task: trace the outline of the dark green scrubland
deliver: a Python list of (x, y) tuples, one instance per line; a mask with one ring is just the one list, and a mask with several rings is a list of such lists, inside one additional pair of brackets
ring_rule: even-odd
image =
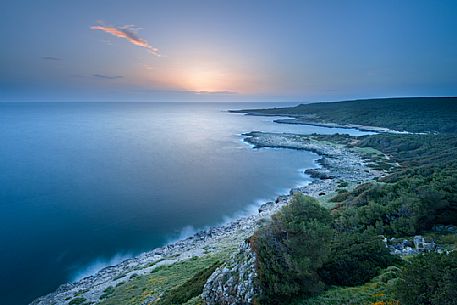
[(415, 132), (426, 132), (453, 133), (457, 132), (457, 97), (413, 97), (411, 98), (390, 98), (368, 99), (330, 103), (325, 102), (323, 103), (301, 104), (295, 107), (285, 108), (259, 109), (251, 109), (238, 111), (244, 113), (249, 113), (261, 115), (283, 115), (305, 119), (311, 122), (322, 123), (353, 124), (381, 127), (397, 130)]
[(287, 206), (273, 216), (270, 224), (258, 230), (252, 239), (253, 248), (257, 255), (257, 262), (258, 282), (261, 292), (257, 302), (261, 304), (286, 304), (300, 298), (313, 296), (323, 292), (329, 286), (335, 285), (344, 286), (353, 286), (362, 284), (377, 275), (379, 271), (396, 262), (396, 257), (392, 256), (379, 237), (371, 229), (363, 232), (340, 232), (334, 229), (332, 216), (329, 210), (322, 207), (316, 199), (302, 195), (296, 195)]
[(429, 230), (436, 224), (456, 224), (457, 216), (457, 162), (456, 158), (457, 136), (453, 135), (385, 135), (366, 136), (355, 145), (373, 147), (388, 154), (402, 166), (388, 176), (380, 180), (383, 184), (375, 183), (364, 184), (358, 187), (341, 200), (339, 207), (335, 212), (338, 218), (338, 225), (341, 230), (350, 231), (372, 228), (378, 233), (397, 236), (417, 234), (425, 230)]
[[(457, 98), (413, 98), (405, 99), (369, 100), (337, 103), (320, 103), (280, 109), (256, 110), (252, 113), (307, 115), (316, 119), (344, 124), (363, 124), (429, 134), (382, 134), (360, 137), (353, 137), (346, 135), (318, 136), (321, 140), (336, 142), (357, 150), (374, 149), (388, 155), (390, 159), (382, 161), (389, 170), (389, 175), (378, 180), (360, 185), (352, 190), (341, 189), (331, 201), (337, 204), (330, 210), (322, 209), (314, 199), (298, 195), (264, 227), (258, 230), (251, 241), (258, 258), (257, 265), (260, 293), (257, 304), (374, 304), (378, 305), (419, 304), (457, 304), (457, 233), (442, 232), (438, 233), (431, 231), (437, 225), (457, 225)], [(418, 234), (427, 236), (444, 245), (450, 251), (439, 254), (434, 252), (413, 255), (402, 258), (390, 254), (380, 236), (403, 238), (410, 238)], [(373, 159), (376, 163), (377, 156), (366, 156)]]

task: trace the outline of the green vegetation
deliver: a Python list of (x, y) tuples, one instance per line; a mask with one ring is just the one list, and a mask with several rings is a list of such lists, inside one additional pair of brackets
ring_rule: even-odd
[(429, 305), (453, 305), (457, 304), (457, 252), (452, 252), (448, 255), (444, 254), (430, 253), (414, 257), (405, 266), (403, 272), (401, 272), (399, 280), (396, 282), (395, 293), (402, 305), (414, 305), (418, 304)]
[(353, 146), (366, 148), (369, 147), (379, 150), (388, 155), (392, 156), (392, 158), (404, 167), (400, 170), (407, 174), (412, 170), (408, 167), (433, 167), (442, 166), (447, 164), (456, 162), (455, 150), (457, 147), (457, 134), (421, 135), (407, 135), (385, 134), (376, 135), (361, 137)]
[(108, 297), (112, 294), (114, 293), (114, 288), (111, 286), (105, 289), (103, 293), (100, 297), (100, 299), (104, 299)]
[(274, 304), (287, 301), (291, 302), (318, 294), (327, 287), (335, 285), (350, 286), (362, 284), (370, 280), (386, 267), (397, 262), (396, 258), (391, 255), (379, 236), (372, 229), (361, 232), (339, 232), (333, 229), (334, 224), (333, 219), (328, 210), (320, 206), (315, 199), (297, 193), (292, 199), (291, 202), (272, 217), (271, 223), (258, 230), (253, 238), (253, 247), (257, 257), (257, 269), (260, 288), (262, 292), (258, 301), (262, 304)]
[(338, 192), (335, 196), (328, 200), (331, 202), (335, 202), (335, 203), (344, 201), (345, 200), (350, 196), (349, 192)]
[(239, 111), (257, 114), (270, 115), (286, 115), (305, 119), (312, 122), (323, 123), (330, 122), (340, 124), (354, 124), (389, 128), (395, 130), (404, 130), (412, 132), (422, 132), (457, 133), (457, 97), (415, 97), (413, 98), (391, 98), (358, 100), (333, 103), (322, 103), (302, 104), (295, 107), (285, 108), (261, 109), (252, 109)]
[(318, 275), (318, 270), (326, 260), (330, 252), (330, 243), (333, 232), (331, 228), (331, 216), (328, 210), (321, 207), (315, 199), (301, 195), (296, 195), (287, 206), (283, 207), (277, 214), (273, 215), (271, 224), (257, 231), (252, 240), (254, 250), (257, 255), (257, 267), (259, 283), (262, 293), (259, 300), (264, 304), (276, 304), (283, 303), (298, 296), (313, 295), (323, 290), (324, 286)]
[(358, 188), (343, 201), (343, 207), (337, 211), (338, 230), (345, 231), (364, 230), (368, 228), (374, 228), (378, 234), (383, 234), (397, 236), (412, 235), (431, 228), (435, 224), (455, 224), (457, 219), (457, 202), (456, 197), (457, 177), (454, 169), (451, 174), (448, 169), (438, 169), (426, 176), (420, 175), (402, 178), (393, 183), (381, 185), (375, 184), (364, 185)]
[(391, 255), (380, 238), (372, 231), (368, 230), (360, 233), (336, 232), (333, 238), (331, 246), (331, 252), (328, 259), (319, 271), (319, 275), (327, 285), (352, 286), (363, 284), (371, 279), (378, 274), (380, 270), (395, 263), (397, 259)]
[(191, 299), (182, 305), (206, 305), (206, 304), (200, 296), (196, 296), (198, 297), (195, 297)]
[(86, 300), (86, 299), (82, 297), (78, 297), (73, 299), (67, 304), (72, 305), (78, 305), (83, 304)]
[(344, 181), (340, 181), (338, 184), (338, 187), (342, 187), (340, 188), (347, 187), (348, 186), (348, 182)]
[(321, 294), (307, 299), (294, 301), (291, 305), (400, 305), (399, 301), (395, 299), (392, 292), (395, 284), (400, 273), (400, 269), (396, 267), (392, 266), (383, 270), (381, 274), (373, 279), (369, 282), (356, 287), (339, 287), (335, 286), (330, 288)]
[[(201, 257), (197, 257), (167, 266), (160, 266), (155, 268), (150, 274), (134, 276), (128, 281), (110, 290), (108, 295), (100, 301), (100, 305), (110, 305), (119, 304), (128, 305), (141, 304), (148, 299), (151, 300), (148, 304), (171, 304), (175, 305), (186, 304), (198, 304), (198, 298), (196, 296), (200, 290), (206, 278), (210, 273), (220, 262), (227, 258), (228, 253), (220, 253), (216, 255), (209, 255)], [(167, 300), (172, 300), (167, 303)]]
[[(457, 240), (456, 234), (446, 234), (428, 233), (434, 224), (457, 224), (457, 165), (455, 152), (457, 147), (457, 137), (453, 135), (392, 135), (384, 134), (364, 137), (352, 144), (358, 147), (372, 147), (387, 154), (401, 166), (390, 175), (381, 179), (382, 183), (367, 183), (359, 186), (349, 193), (339, 193), (332, 200), (340, 203), (333, 211), (336, 231), (346, 234), (373, 232), (390, 236), (410, 236), (418, 233), (433, 237), (437, 242), (448, 245), (447, 250), (455, 250)], [(440, 255), (433, 253), (414, 258), (404, 268), (395, 291), (391, 290), (384, 292), (387, 299), (376, 302), (393, 302), (399, 299), (401, 304), (456, 304), (455, 288), (457, 269), (455, 263), (455, 252), (451, 255)], [(338, 254), (333, 253), (330, 257), (335, 257), (336, 265), (328, 264), (324, 269), (340, 281), (325, 281), (338, 285), (350, 285), (338, 270), (340, 264), (354, 271), (353, 276), (372, 271), (372, 267), (355, 264), (345, 265), (344, 260), (337, 259)], [(344, 296), (348, 291), (360, 298), (359, 288), (368, 287), (373, 284), (366, 284), (354, 290), (346, 290), (349, 288), (334, 288), (312, 300), (309, 304), (333, 304), (330, 299), (336, 300), (334, 304), (347, 302), (351, 299)], [(365, 254), (372, 259), (376, 257), (369, 253), (369, 239), (365, 237), (365, 242), (359, 244), (360, 249), (351, 253), (351, 242), (346, 243), (346, 249), (339, 254), (351, 259)], [(362, 297), (360, 305), (376, 300)], [(381, 260), (378, 268), (394, 262)], [(361, 277), (355, 284), (367, 281)], [(321, 275), (324, 279), (326, 274), (321, 271)], [(320, 303), (316, 300), (327, 300)]]
[(192, 299), (200, 295), (203, 291), (203, 287), (209, 277), (222, 262), (216, 261), (215, 263), (194, 275), (193, 277), (181, 285), (177, 287), (172, 289), (162, 298), (158, 302), (154, 303), (158, 305), (179, 304), (183, 304)]
[[(382, 134), (360, 137), (353, 137), (346, 135), (311, 135), (315, 140), (328, 141), (344, 145), (363, 155), (373, 168), (387, 170), (389, 175), (380, 179), (354, 187), (339, 180), (337, 192), (329, 201), (335, 203), (332, 207), (331, 231), (333, 236), (330, 241), (321, 239), (321, 259), (316, 265), (299, 265), (300, 273), (289, 266), (291, 261), (305, 259), (309, 256), (307, 248), (314, 239), (321, 237), (320, 228), (313, 232), (296, 230), (301, 242), (294, 245), (302, 249), (291, 251), (286, 239), (290, 220), (292, 228), (296, 224), (306, 224), (310, 221), (305, 213), (292, 211), (295, 217), (280, 217), (281, 221), (275, 216), (271, 224), (256, 233), (258, 268), (263, 297), (258, 299), (263, 304), (275, 303), (278, 291), (292, 304), (374, 304), (378, 305), (419, 304), (457, 304), (457, 253), (445, 254), (431, 253), (401, 260), (389, 254), (379, 235), (403, 238), (421, 234), (442, 244), (447, 251), (457, 250), (457, 235), (453, 233), (440, 233), (430, 232), (434, 225), (457, 225), (457, 98), (429, 99), (391, 99), (380, 101), (363, 101), (302, 105), (293, 108), (256, 111), (252, 113), (285, 114), (304, 120), (368, 125), (420, 132), (440, 132), (440, 134), (415, 135), (411, 134)], [(294, 289), (294, 284), (300, 282), (302, 276), (312, 281), (309, 289)], [(293, 258), (294, 253), (301, 253), (301, 258)], [(280, 279), (285, 279), (282, 285), (276, 283)], [(329, 228), (326, 221), (323, 228)]]
[(374, 227), (377, 233), (396, 236), (411, 235), (430, 229), (435, 224), (457, 224), (457, 162), (455, 154), (457, 147), (457, 136), (449, 135), (445, 136), (435, 135), (376, 135), (362, 138), (356, 145), (361, 146), (373, 146), (392, 156), (402, 167), (385, 178), (380, 180), (385, 183), (371, 183), (361, 185), (348, 194), (337, 196), (331, 200), (342, 203), (336, 212), (339, 231), (359, 231)]

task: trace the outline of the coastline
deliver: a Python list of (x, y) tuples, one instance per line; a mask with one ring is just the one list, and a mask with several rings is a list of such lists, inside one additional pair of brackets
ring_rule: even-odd
[(306, 125), (331, 128), (351, 129), (355, 129), (361, 131), (377, 133), (409, 134), (428, 134), (426, 133), (411, 133), (413, 132), (395, 130), (383, 127), (373, 126), (354, 124), (341, 124), (330, 122), (323, 122), (313, 119), (312, 116), (306, 117), (296, 115), (286, 114), (271, 114), (246, 110), (229, 110), (230, 113), (237, 113), (252, 116), (280, 117), (286, 117), (282, 118), (273, 120), (273, 122), (280, 124), (299, 125)]
[(306, 150), (318, 154), (320, 167), (313, 169), (317, 172), (333, 178), (324, 179), (314, 178), (310, 184), (304, 186), (292, 188), (288, 194), (278, 196), (274, 202), (266, 202), (259, 207), (259, 213), (239, 218), (223, 225), (211, 227), (192, 236), (144, 253), (138, 256), (124, 261), (114, 266), (105, 267), (94, 275), (84, 278), (74, 283), (63, 284), (54, 292), (39, 298), (30, 303), (34, 305), (55, 304), (66, 304), (76, 296), (82, 296), (89, 302), (97, 303), (106, 288), (116, 286), (128, 281), (130, 278), (147, 274), (160, 266), (170, 265), (197, 257), (208, 255), (224, 253), (228, 255), (234, 253), (245, 240), (252, 235), (258, 226), (287, 203), (293, 193), (300, 192), (318, 198), (327, 197), (335, 193), (339, 182), (343, 180), (353, 186), (371, 180), (384, 174), (384, 172), (373, 169), (367, 166), (362, 156), (342, 145), (333, 143), (314, 140), (309, 136), (281, 133), (267, 133), (254, 131), (243, 135), (244, 141), (258, 148), (267, 147)]

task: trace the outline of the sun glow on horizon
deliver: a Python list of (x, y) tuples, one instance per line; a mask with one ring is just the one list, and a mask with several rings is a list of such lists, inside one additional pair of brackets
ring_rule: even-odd
[(224, 91), (228, 90), (227, 86), (231, 85), (232, 82), (228, 80), (226, 74), (217, 70), (203, 67), (194, 67), (185, 71), (182, 76), (182, 86), (191, 91), (208, 91), (206, 92)]
[(141, 84), (146, 88), (166, 88), (166, 90), (171, 90), (195, 92), (216, 93), (240, 93), (249, 92), (251, 88), (244, 74), (236, 69), (228, 69), (219, 65), (216, 66), (208, 63), (195, 64), (185, 63), (173, 63), (165, 69), (161, 66), (156, 67), (148, 64), (136, 66), (132, 71), (132, 79), (134, 83)]

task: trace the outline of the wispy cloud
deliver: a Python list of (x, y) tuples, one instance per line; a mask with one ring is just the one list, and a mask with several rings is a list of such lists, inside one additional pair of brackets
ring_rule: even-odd
[(96, 78), (110, 80), (120, 79), (124, 77), (120, 75), (112, 75), (96, 74), (91, 75)]
[(93, 30), (100, 30), (110, 34), (117, 37), (126, 39), (127, 40), (134, 45), (142, 47), (146, 49), (151, 53), (156, 56), (160, 56), (159, 49), (152, 46), (145, 40), (138, 36), (138, 30), (140, 29), (132, 25), (116, 26), (106, 26), (101, 24), (89, 27)]
[(50, 56), (45, 56), (40, 58), (44, 60), (54, 61), (58, 61), (62, 60), (62, 58)]

